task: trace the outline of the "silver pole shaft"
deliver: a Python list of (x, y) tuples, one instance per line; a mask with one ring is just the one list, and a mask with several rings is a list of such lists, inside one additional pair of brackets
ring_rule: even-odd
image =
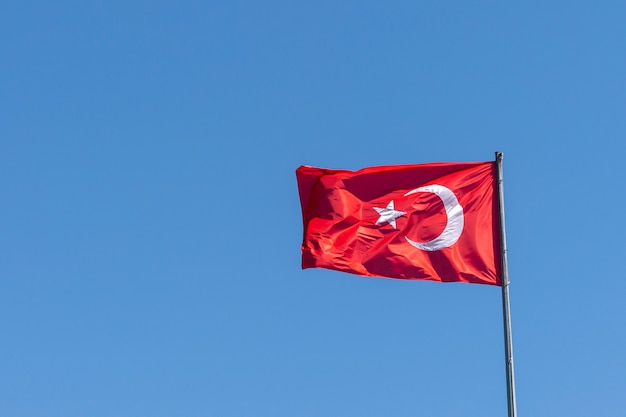
[(502, 163), (503, 155), (501, 152), (496, 152), (497, 180), (498, 185), (500, 234), (501, 254), (501, 270), (504, 332), (506, 370), (507, 388), (508, 412), (508, 417), (517, 417), (514, 377), (514, 370), (512, 346), (512, 334), (510, 314), (509, 285), (509, 279), (507, 257), (505, 222), (504, 205)]

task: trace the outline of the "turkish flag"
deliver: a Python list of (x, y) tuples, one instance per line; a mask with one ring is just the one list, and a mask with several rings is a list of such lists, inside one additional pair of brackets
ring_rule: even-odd
[(500, 235), (495, 162), (477, 162), (473, 163), (441, 163), (372, 167), (357, 171), (337, 170), (301, 166), (296, 171), (304, 225), (304, 234), (302, 246), (302, 268), (326, 268), (366, 276), (501, 285)]

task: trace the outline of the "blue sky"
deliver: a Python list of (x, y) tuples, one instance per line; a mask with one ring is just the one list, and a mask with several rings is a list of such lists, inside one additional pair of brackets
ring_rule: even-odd
[(519, 416), (621, 416), (626, 385), (625, 282), (623, 273), (626, 189), (623, 171), (626, 99), (626, 5), (622, 2), (409, 2), (154, 1), (58, 2), (5, 1), (0, 8), (0, 59), (3, 82), (0, 97), (0, 189), (4, 198), (0, 218), (0, 416), (127, 416), (502, 416), (507, 412), (500, 293), (498, 287), (364, 278), (325, 270), (300, 270), (301, 217), (294, 171), (300, 164), (349, 169), (388, 164), (493, 160), (495, 150), (504, 152), (505, 193), (518, 409)]

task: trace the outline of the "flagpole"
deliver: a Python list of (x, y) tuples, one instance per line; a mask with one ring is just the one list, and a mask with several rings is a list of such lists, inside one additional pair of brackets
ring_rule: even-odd
[(512, 334), (510, 314), (509, 285), (509, 281), (507, 256), (504, 205), (502, 164), (503, 154), (500, 152), (496, 152), (497, 181), (498, 185), (500, 234), (501, 250), (501, 265), (502, 293), (503, 311), (504, 333), (505, 354), (507, 389), (508, 417), (517, 417), (514, 377), (514, 369), (512, 347)]

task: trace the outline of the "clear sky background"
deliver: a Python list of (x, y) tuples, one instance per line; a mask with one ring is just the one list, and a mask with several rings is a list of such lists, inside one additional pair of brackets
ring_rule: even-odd
[(517, 399), (519, 416), (623, 416), (626, 387), (625, 223), (626, 6), (624, 2), (533, 1), (515, 5), (492, 1), (361, 1), (136, 1), (40, 2), (8, 0), (0, 5), (0, 214), (0, 415), (15, 417), (94, 417), (177, 416), (254, 417), (505, 416), (506, 396), (500, 288), (493, 286), (365, 278), (328, 270), (300, 270), (301, 216), (294, 170), (300, 165), (355, 169), (373, 165), (493, 160), (495, 151), (503, 151)]

